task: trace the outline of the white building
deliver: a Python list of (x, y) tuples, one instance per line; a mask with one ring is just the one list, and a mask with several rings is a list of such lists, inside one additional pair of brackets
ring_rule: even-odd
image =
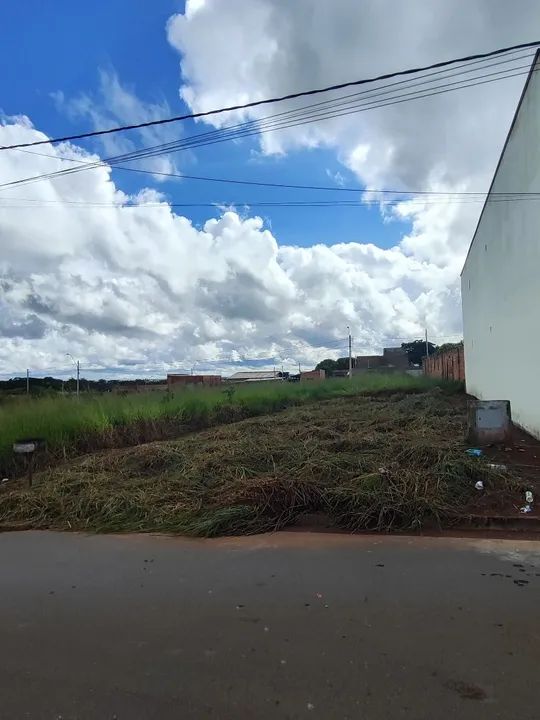
[[(510, 400), (513, 422), (540, 438), (540, 196), (534, 197), (529, 193), (540, 193), (540, 62), (537, 52), (500, 158), (464, 267), (461, 280), (463, 310), (466, 384), (468, 393), (484, 400)], [(516, 193), (528, 193), (520, 198)]]

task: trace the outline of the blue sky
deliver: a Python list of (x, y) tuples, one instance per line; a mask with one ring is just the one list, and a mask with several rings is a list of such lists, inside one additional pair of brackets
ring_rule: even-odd
[[(201, 147), (169, 157), (130, 162), (133, 167), (153, 172), (160, 168), (191, 175), (275, 183), (332, 186), (328, 192), (243, 186), (177, 178), (160, 181), (154, 176), (101, 167), (53, 178), (69, 149), (42, 145), (47, 158), (5, 149), (0, 166), (0, 349), (0, 375), (68, 373), (66, 352), (79, 359), (85, 373), (104, 377), (163, 376), (168, 370), (211, 367), (224, 373), (241, 366), (314, 367), (319, 360), (344, 354), (348, 326), (354, 339), (353, 352), (366, 355), (427, 332), (437, 343), (461, 338), (460, 272), (480, 210), (480, 203), (449, 203), (438, 195), (487, 190), (523, 83), (522, 76), (497, 82), (291, 128), (279, 134)], [(522, 0), (518, 14), (504, 0), (476, 0), (473, 14), (468, 0), (375, 0), (293, 0), (157, 0), (95, 0), (91, 2), (26, 0), (0, 3), (0, 147), (76, 133), (247, 102), (421, 66), (530, 40), (530, 28), (540, 24), (540, 6), (533, 0)], [(73, 143), (101, 158), (213, 130), (220, 121), (214, 116), (214, 124), (187, 122)], [(363, 187), (427, 190), (399, 208), (401, 220), (383, 218), (377, 206), (318, 208), (244, 208), (244, 203), (349, 199), (359, 197)], [(246, 118), (257, 121), (275, 109), (252, 108)], [(41, 180), (13, 188), (12, 181), (37, 175)], [(153, 196), (136, 195), (146, 186), (161, 194), (162, 204)], [(202, 208), (169, 207), (167, 203), (210, 204)], [(359, 196), (341, 193), (341, 185), (360, 189)], [(134, 198), (127, 208), (118, 189)], [(369, 87), (376, 92), (386, 90), (381, 82)]]
[[(0, 63), (11, 71), (4, 74), (0, 109), (7, 115), (26, 114), (35, 126), (50, 136), (72, 134), (90, 129), (88, 117), (78, 118), (58, 107), (51, 95), (60, 91), (68, 102), (83, 93), (94, 97), (98, 90), (100, 71), (115, 72), (121, 84), (145, 102), (167, 103), (173, 115), (188, 111), (179, 94), (179, 56), (166, 40), (165, 27), (170, 15), (184, 10), (184, 3), (172, 0), (120, 0), (83, 3), (55, 0), (53, 14), (50, 4), (35, 0), (22, 3), (4, 3), (1, 10), (3, 32), (0, 47)], [(298, 184), (337, 185), (332, 178), (339, 172), (346, 186), (359, 187), (357, 179), (339, 162), (334, 151), (323, 149), (304, 149), (281, 156), (260, 156), (256, 139), (247, 139), (238, 144), (228, 143), (201, 148), (177, 160), (181, 169), (188, 174)], [(355, 241), (389, 247), (397, 243), (408, 225), (397, 221), (382, 223), (378, 207), (354, 208), (267, 208), (258, 210), (281, 243), (303, 246)], [(311, 200), (314, 192), (233, 186), (195, 181), (155, 182), (151, 176), (142, 177), (115, 171), (113, 177), (118, 187), (130, 193), (139, 190), (142, 185), (157, 187), (171, 201), (191, 203), (250, 201)], [(198, 226), (220, 211), (194, 208), (184, 211)], [(178, 129), (184, 136), (204, 132), (205, 126), (188, 121), (180, 124)], [(338, 191), (314, 194), (322, 199), (352, 199)], [(90, 150), (101, 151), (100, 144), (81, 140), (80, 145)]]

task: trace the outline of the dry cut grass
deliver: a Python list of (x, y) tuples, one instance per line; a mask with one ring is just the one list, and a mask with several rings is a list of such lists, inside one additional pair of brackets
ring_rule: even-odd
[(0, 477), (15, 477), (20, 471), (12, 451), (12, 445), (18, 438), (39, 437), (47, 441), (47, 453), (41, 453), (36, 460), (42, 467), (56, 463), (60, 460), (95, 451), (175, 438), (192, 431), (282, 410), (289, 407), (341, 396), (392, 390), (420, 391), (435, 386), (438, 381), (424, 377), (412, 377), (406, 374), (367, 373), (351, 379), (331, 379), (324, 382), (289, 383), (285, 382), (256, 383), (234, 386), (186, 389), (171, 393), (152, 393), (123, 396), (110, 394), (82, 394), (80, 398), (58, 396), (34, 398), (0, 399)]
[(131, 448), (94, 453), (39, 475), (34, 489), (13, 491), (0, 495), (0, 524), (24, 523), (33, 527), (105, 531), (155, 531), (207, 536), (260, 532), (289, 526), (305, 513), (323, 512), (335, 526), (353, 531), (419, 528), (435, 524), (447, 525), (467, 512), (475, 497), (474, 482), (482, 478), (495, 506), (506, 504), (517, 489), (517, 481), (488, 469), (486, 462), (465, 455), (463, 442), (465, 397), (436, 390), (418, 394), (397, 393), (334, 399), (185, 436), (173, 441), (155, 442)]

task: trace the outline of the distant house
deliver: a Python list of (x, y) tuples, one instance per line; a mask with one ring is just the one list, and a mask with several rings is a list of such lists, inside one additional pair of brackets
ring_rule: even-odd
[(223, 378), (219, 375), (198, 375), (176, 374), (167, 374), (167, 385), (169, 390), (180, 389), (184, 387), (201, 386), (213, 386), (221, 384)]
[(540, 63), (537, 51), (507, 137), (466, 259), (461, 278), (466, 386), (468, 393), (482, 400), (510, 400), (512, 420), (534, 435), (540, 438), (540, 388), (538, 364), (540, 349), (540, 336), (538, 332), (538, 312), (540, 305), (540, 203), (537, 198), (540, 191)]
[(324, 368), (319, 370), (303, 371), (300, 374), (300, 381), (314, 381), (324, 380), (326, 374)]
[(270, 371), (266, 370), (264, 371), (240, 371), (235, 373), (228, 378), (228, 382), (238, 383), (272, 381), (283, 381), (282, 374), (275, 371)]
[(126, 394), (159, 392), (165, 392), (169, 388), (165, 382), (134, 383), (120, 383), (112, 387), (112, 394)]
[(409, 367), (409, 363), (407, 351), (400, 347), (383, 348), (383, 355), (374, 355), (356, 356), (353, 367), (353, 375), (370, 370), (401, 371), (406, 371)]

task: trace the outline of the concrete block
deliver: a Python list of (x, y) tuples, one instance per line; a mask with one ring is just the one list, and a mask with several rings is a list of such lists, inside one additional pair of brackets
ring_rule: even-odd
[(511, 419), (510, 402), (506, 400), (481, 401), (472, 399), (469, 404), (468, 411), (468, 426), (467, 439), (469, 443), (481, 446), (496, 443), (509, 443), (511, 438)]

